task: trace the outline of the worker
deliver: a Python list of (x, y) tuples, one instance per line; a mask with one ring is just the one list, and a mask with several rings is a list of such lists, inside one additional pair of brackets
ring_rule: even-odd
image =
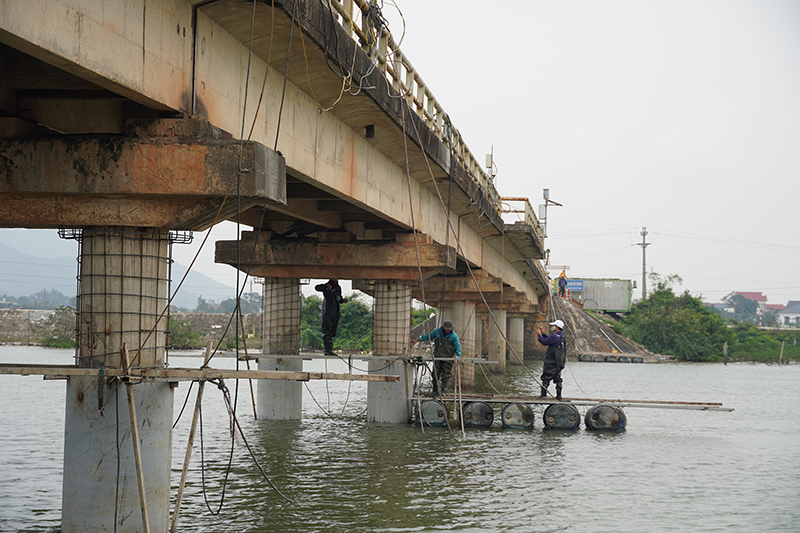
[(433, 351), (434, 362), (433, 385), (432, 396), (440, 396), (446, 393), (448, 381), (450, 380), (452, 372), (454, 358), (460, 358), (462, 353), (462, 348), (458, 337), (451, 321), (445, 320), (440, 328), (435, 329), (429, 334), (424, 334), (417, 339), (410, 342), (433, 340), (434, 344)]
[(563, 298), (567, 297), (566, 296), (567, 281), (566, 277), (564, 273), (562, 273), (560, 277), (558, 279), (558, 295)]
[(324, 349), (324, 355), (329, 356), (333, 356), (337, 355), (333, 351), (333, 343), (337, 333), (340, 314), (340, 304), (347, 302), (347, 299), (342, 297), (342, 291), (337, 278), (331, 278), (327, 283), (315, 285), (315, 290), (323, 293), (322, 316), (321, 318)]
[(563, 320), (556, 320), (550, 323), (552, 334), (545, 336), (543, 328), (540, 325), (537, 329), (538, 335), (538, 340), (540, 344), (547, 346), (541, 379), (541, 392), (540, 397), (544, 399), (547, 395), (547, 390), (551, 381), (555, 383), (556, 387), (556, 400), (562, 400), (562, 383), (561, 372), (564, 368), (566, 363), (566, 344), (562, 333), (564, 326)]

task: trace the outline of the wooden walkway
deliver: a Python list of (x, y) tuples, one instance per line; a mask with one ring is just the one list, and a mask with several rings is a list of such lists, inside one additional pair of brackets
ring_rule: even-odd
[(542, 398), (534, 396), (499, 396), (491, 394), (464, 394), (456, 398), (451, 393), (442, 397), (433, 398), (429, 397), (409, 397), (413, 401), (431, 399), (436, 399), (448, 402), (460, 401), (464, 402), (479, 401), (489, 403), (499, 403), (503, 404), (516, 403), (547, 405), (558, 403), (567, 403), (578, 406), (594, 406), (602, 404), (608, 404), (619, 407), (654, 408), (732, 412), (734, 409), (725, 407), (720, 403), (708, 402), (667, 401), (655, 400), (635, 400), (613, 399), (581, 398), (565, 398), (559, 401), (553, 397)]

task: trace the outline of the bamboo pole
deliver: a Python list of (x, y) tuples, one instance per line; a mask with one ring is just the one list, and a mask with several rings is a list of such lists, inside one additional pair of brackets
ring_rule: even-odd
[[(130, 418), (131, 434), (139, 495), (140, 505), (141, 508), (144, 533), (150, 533), (150, 529), (142, 464), (141, 452), (138, 427), (133, 388), (133, 384), (129, 379), (125, 380), (127, 394), (127, 398)], [(126, 344), (122, 343), (122, 350), (123, 364), (126, 374), (130, 369), (130, 365), (129, 356)]]
[[(183, 495), (185, 488), (185, 484), (188, 473), (188, 468), (190, 463), (195, 435), (201, 407), (204, 388), (206, 381), (200, 380), (193, 417), (189, 435), (179, 487), (172, 519), (171, 529), (171, 533), (175, 533), (176, 529)], [(211, 341), (207, 347), (203, 368), (207, 365), (211, 358), (212, 348)]]
[(781, 347), (779, 359), (778, 364), (779, 362), (779, 366), (782, 365), (782, 360), (784, 348), (785, 341), (781, 341)]
[[(237, 302), (237, 307), (239, 310), (239, 316), (242, 333), (243, 345), (244, 350), (245, 354), (245, 359), (247, 370), (250, 370), (250, 360), (247, 349), (246, 334), (240, 307)], [(248, 379), (253, 410), (254, 417), (257, 421), (256, 401), (254, 395), (253, 379)]]

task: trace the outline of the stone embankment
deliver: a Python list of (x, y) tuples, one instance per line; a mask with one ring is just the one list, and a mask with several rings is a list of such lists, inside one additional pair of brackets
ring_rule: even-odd
[(642, 357), (646, 361), (656, 361), (660, 358), (631, 340), (616, 333), (612, 328), (596, 317), (565, 299), (554, 297), (552, 300), (555, 307), (556, 316), (565, 322), (565, 335), (567, 339), (569, 355), (576, 357), (582, 354), (595, 354), (606, 355), (610, 354), (634, 356)]

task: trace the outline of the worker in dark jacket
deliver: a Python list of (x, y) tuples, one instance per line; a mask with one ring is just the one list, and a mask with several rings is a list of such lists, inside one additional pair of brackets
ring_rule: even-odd
[(337, 332), (340, 315), (340, 304), (347, 302), (347, 299), (343, 298), (341, 289), (336, 278), (331, 278), (327, 283), (315, 285), (315, 290), (323, 293), (322, 316), (321, 315), (324, 350), (324, 355), (336, 355), (333, 351), (333, 343)]
[(433, 385), (433, 396), (439, 396), (445, 393), (448, 382), (451, 377), (454, 357), (460, 358), (462, 353), (462, 349), (460, 341), (455, 331), (451, 321), (445, 320), (440, 328), (435, 329), (429, 334), (425, 334), (412, 342), (432, 340), (434, 343), (433, 352), (434, 362)]
[(566, 362), (566, 346), (562, 331), (564, 327), (564, 322), (560, 320), (556, 320), (550, 324), (553, 333), (545, 337), (543, 328), (539, 325), (538, 330), (538, 340), (540, 344), (547, 346), (541, 379), (541, 398), (547, 397), (547, 389), (551, 381), (556, 384), (556, 399), (562, 400), (562, 383), (561, 372), (565, 366)]

